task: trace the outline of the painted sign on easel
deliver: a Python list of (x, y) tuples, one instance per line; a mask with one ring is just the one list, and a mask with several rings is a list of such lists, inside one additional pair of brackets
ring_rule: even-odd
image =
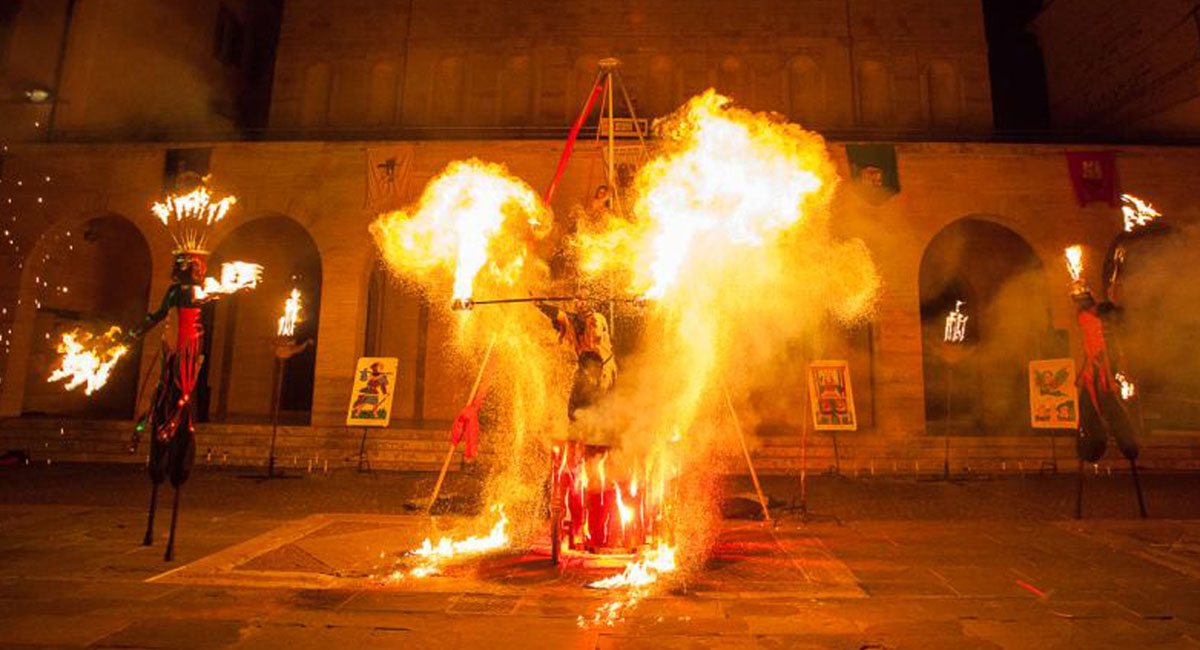
[(352, 393), (346, 422), (346, 426), (385, 427), (389, 425), (397, 375), (398, 359), (389, 357), (362, 357), (358, 361), (355, 373)]
[(1075, 379), (1074, 360), (1067, 358), (1029, 361), (1029, 380), (1031, 427), (1042, 429), (1074, 429), (1078, 427), (1078, 396)]
[(814, 430), (847, 431), (857, 430), (857, 422), (848, 362), (844, 360), (823, 360), (810, 363), (808, 367), (808, 386)]

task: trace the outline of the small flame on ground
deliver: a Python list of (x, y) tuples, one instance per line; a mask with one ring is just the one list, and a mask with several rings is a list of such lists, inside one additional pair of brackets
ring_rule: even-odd
[(90, 395), (106, 383), (114, 366), (128, 351), (128, 347), (119, 341), (121, 328), (114, 326), (102, 335), (96, 336), (77, 329), (63, 334), (57, 349), (61, 356), (59, 367), (53, 371), (47, 382), (53, 382), (69, 378), (64, 387), (69, 391), (83, 384), (85, 394)]
[(657, 548), (649, 551), (637, 561), (629, 563), (621, 574), (605, 579), (590, 583), (589, 587), (601, 589), (617, 589), (622, 590), (614, 598), (603, 604), (589, 617), (580, 616), (577, 621), (579, 627), (600, 626), (611, 627), (622, 621), (624, 613), (630, 611), (644, 598), (649, 595), (651, 587), (658, 582), (661, 575), (672, 572), (676, 569), (675, 556), (675, 548), (661, 542)]
[(1121, 209), (1124, 216), (1124, 232), (1132, 232), (1138, 228), (1147, 225), (1162, 215), (1150, 203), (1130, 194), (1121, 194), (1122, 205)]
[[(406, 554), (420, 559), (420, 563), (408, 572), (407, 577), (422, 578), (440, 574), (442, 565), (450, 560), (473, 556), (504, 548), (510, 541), (507, 532), (508, 520), (502, 504), (494, 507), (492, 511), (498, 514), (499, 519), (488, 534), (480, 536), (473, 536), (458, 540), (443, 536), (435, 546), (430, 538), (426, 538), (420, 547)], [(391, 580), (397, 580), (406, 577), (404, 571), (396, 570), (387, 577)]]
[(1078, 282), (1081, 280), (1083, 268), (1083, 250), (1081, 245), (1074, 245), (1064, 249), (1064, 254), (1068, 271), (1069, 272), (1073, 282)]
[(293, 288), (289, 298), (285, 301), (284, 312), (278, 321), (277, 334), (280, 336), (294, 336), (295, 328), (300, 319), (301, 299), (301, 293), (297, 288)]

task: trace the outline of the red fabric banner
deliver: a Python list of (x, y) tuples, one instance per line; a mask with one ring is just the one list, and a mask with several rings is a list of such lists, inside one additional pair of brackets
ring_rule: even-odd
[(1078, 200), (1082, 207), (1094, 201), (1106, 202), (1116, 208), (1119, 204), (1119, 196), (1115, 160), (1116, 154), (1112, 151), (1090, 151), (1086, 152), (1067, 152), (1066, 154), (1071, 181)]
[(554, 176), (545, 194), (545, 201), (548, 205), (551, 201), (557, 185), (563, 174), (582, 126), (590, 114), (595, 101), (605, 86), (598, 77), (583, 109), (572, 127), (556, 169)]
[(473, 458), (477, 450), (480, 427), (478, 413), (485, 399), (490, 387), (491, 379), (491, 365), (489, 361), (488, 367), (484, 369), (478, 388), (470, 403), (466, 405), (453, 422), (451, 430), (451, 441), (454, 446), (465, 440), (464, 454), (466, 458)]

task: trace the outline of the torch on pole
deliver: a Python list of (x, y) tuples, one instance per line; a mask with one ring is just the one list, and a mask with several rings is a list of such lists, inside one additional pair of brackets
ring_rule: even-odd
[(489, 305), (547, 302), (570, 302), (578, 300), (592, 300), (596, 302), (621, 303), (628, 303), (643, 307), (648, 300), (642, 296), (619, 298), (607, 298), (595, 299), (578, 296), (557, 296), (535, 297), (489, 299), (483, 300), (463, 299), (457, 298), (452, 301), (451, 308), (457, 311), (468, 311), (477, 306)]
[[(945, 322), (943, 342), (949, 347), (963, 343), (966, 338), (966, 328), (969, 317), (960, 311), (965, 301), (957, 300), (953, 310), (947, 314)], [(950, 468), (949, 464), (953, 385), (953, 373), (955, 362), (947, 357), (947, 374), (946, 379), (947, 389), (946, 412), (946, 425), (944, 433), (944, 451), (943, 480), (950, 480)]]

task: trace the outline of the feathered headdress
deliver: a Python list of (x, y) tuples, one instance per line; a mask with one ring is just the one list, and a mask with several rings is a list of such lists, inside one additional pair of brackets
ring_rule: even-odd
[[(177, 195), (168, 195), (163, 202), (156, 202), (152, 207), (152, 211), (167, 227), (175, 243), (175, 253), (207, 253), (207, 237), (213, 225), (222, 220), (237, 198), (231, 195), (217, 201), (202, 182), (189, 193)], [(207, 176), (202, 181), (207, 182)]]

